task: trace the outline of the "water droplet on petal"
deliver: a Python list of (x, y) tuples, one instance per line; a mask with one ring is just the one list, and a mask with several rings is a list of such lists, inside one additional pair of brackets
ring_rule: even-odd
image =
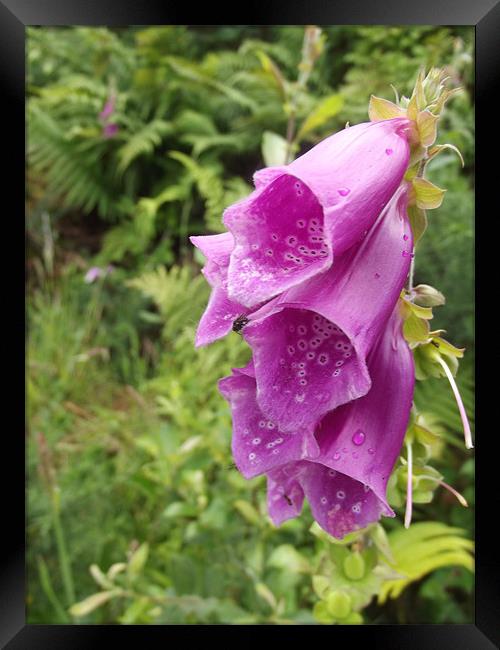
[(334, 460), (338, 460), (340, 459), (340, 455), (337, 451), (336, 453), (334, 453), (333, 458)]
[(339, 196), (346, 196), (350, 193), (350, 189), (348, 188), (342, 188), (338, 189)]
[(363, 444), (365, 440), (365, 433), (361, 430), (357, 430), (352, 437), (352, 441), (355, 445), (359, 446)]
[(386, 155), (392, 155), (393, 151), (393, 149), (389, 148), (388, 147), (385, 151)]
[(403, 237), (403, 238), (406, 242), (409, 238), (408, 235), (405, 234)]
[(369, 448), (368, 451), (369, 454), (373, 455), (375, 452), (376, 451), (372, 448)]

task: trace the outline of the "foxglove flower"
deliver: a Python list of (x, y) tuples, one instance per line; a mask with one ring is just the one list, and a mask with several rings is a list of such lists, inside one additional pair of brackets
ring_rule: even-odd
[(347, 250), (368, 231), (401, 182), (409, 161), (409, 146), (406, 138), (410, 122), (405, 117), (377, 122), (360, 124), (346, 129), (327, 138), (287, 166), (266, 168), (254, 175), (256, 189), (251, 195), (226, 209), (222, 220), (235, 237), (235, 246), (230, 256), (227, 285), (229, 298), (251, 308), (326, 270), (332, 265), (333, 257)]
[(113, 114), (115, 110), (116, 99), (116, 95), (114, 93), (110, 93), (109, 97), (107, 99), (103, 108), (99, 115), (99, 120), (102, 122), (106, 122)]
[(251, 363), (247, 368), (234, 370), (233, 375), (218, 382), (221, 392), (231, 404), (233, 416), (233, 453), (237, 467), (247, 479), (265, 473), (268, 477), (268, 511), (276, 526), (300, 513), (305, 495), (309, 502), (314, 518), (326, 532), (338, 538), (378, 520), (382, 514), (394, 516), (386, 500), (387, 482), (400, 450), (408, 423), (414, 388), (414, 373), (413, 356), (402, 334), (402, 319), (396, 307), (385, 329), (368, 357), (368, 365), (373, 385), (368, 394), (326, 415), (312, 436), (307, 430), (284, 433), (260, 412), (255, 397), (255, 383)]
[(218, 235), (200, 236), (191, 236), (190, 241), (205, 255), (207, 262), (201, 271), (212, 288), (211, 295), (206, 309), (199, 322), (196, 334), (195, 343), (196, 347), (207, 345), (229, 333), (235, 320), (249, 311), (246, 307), (228, 298), (227, 291), (227, 272), (230, 254), (234, 246), (234, 239), (231, 233), (226, 232)]
[(116, 95), (112, 92), (107, 99), (102, 111), (99, 114), (99, 121), (103, 124), (102, 133), (103, 138), (108, 139), (113, 138), (118, 133), (119, 129), (118, 124), (109, 121), (115, 111), (116, 101)]
[(110, 139), (112, 138), (118, 133), (119, 129), (118, 125), (115, 123), (109, 123), (105, 125), (104, 125), (102, 130), (102, 134), (105, 139)]
[(402, 184), (364, 240), (339, 256), (330, 270), (286, 291), (249, 316), (249, 321), (242, 334), (253, 350), (257, 391), (257, 402), (265, 417), (278, 425), (282, 431), (312, 430), (326, 413), (367, 393), (371, 382), (365, 359), (386, 323), (397, 301), (409, 270), (412, 246), (412, 236), (407, 214), (407, 185)]

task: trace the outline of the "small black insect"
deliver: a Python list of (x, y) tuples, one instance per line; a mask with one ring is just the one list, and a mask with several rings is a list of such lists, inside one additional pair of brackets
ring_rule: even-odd
[(438, 343), (435, 341), (431, 340), (431, 343), (437, 348), (439, 348), (439, 343)]
[(244, 326), (248, 324), (249, 320), (246, 316), (242, 315), (239, 315), (234, 321), (232, 326), (232, 330), (237, 333), (238, 333), (242, 330)]
[(293, 504), (291, 499), (286, 495), (284, 495), (284, 497), (287, 502), (289, 506), (292, 506)]

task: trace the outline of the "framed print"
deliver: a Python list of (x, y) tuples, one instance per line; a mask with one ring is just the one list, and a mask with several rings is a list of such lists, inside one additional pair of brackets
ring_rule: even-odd
[[(166, 641), (174, 626), (195, 637), (199, 628), (231, 635), (242, 626), (274, 635), (289, 629), (388, 648), (498, 648), (499, 584), (494, 518), (500, 504), (495, 486), (495, 332), (495, 270), (496, 105), (492, 95), (498, 82), (500, 10), (499, 2), (344, 3), (270, 4), (241, 16), (153, 3), (95, 3), (1, 0), (0, 13), (5, 144), (8, 245), (6, 324), (15, 323), (5, 340), (12, 359), (7, 388), (24, 396), (25, 439), (6, 426), (5, 495), (16, 505), (5, 523), (0, 610), (0, 640), (5, 648), (86, 648), (127, 638)], [(24, 189), (24, 338), (13, 313), (20, 302), (21, 184)], [(24, 342), (24, 380), (19, 360)]]

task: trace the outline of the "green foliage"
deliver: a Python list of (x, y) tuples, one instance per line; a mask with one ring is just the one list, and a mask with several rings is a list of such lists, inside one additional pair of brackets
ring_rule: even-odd
[(408, 530), (404, 529), (393, 531), (389, 536), (389, 541), (395, 560), (394, 565), (400, 573), (405, 574), (405, 578), (387, 582), (381, 588), (378, 599), (380, 604), (384, 603), (387, 598), (397, 598), (403, 590), (413, 581), (419, 580), (430, 572), (447, 565), (462, 566), (473, 572), (473, 560), (471, 554), (473, 543), (462, 536), (464, 531), (435, 522), (420, 523), (413, 524)]
[[(208, 348), (194, 349), (195, 328), (210, 293), (189, 245), (188, 235), (222, 231), (222, 210), (251, 191), (252, 172), (265, 164), (278, 164), (346, 124), (366, 120), (369, 94), (392, 98), (389, 83), (408, 93), (420, 64), (443, 64), (466, 91), (446, 109), (440, 141), (453, 143), (464, 153), (465, 169), (461, 171), (451, 150), (429, 164), (429, 179), (448, 190), (442, 207), (429, 216), (429, 229), (419, 246), (414, 283), (437, 284), (448, 302), (435, 321), (457, 345), (469, 348), (456, 379), (473, 422), (472, 225), (473, 195), (472, 30), (460, 27), (327, 27), (307, 82), (301, 83), (303, 27), (208, 27), (156, 26), (112, 29), (88, 27), (28, 28), (28, 263), (30, 267), (28, 365), (28, 619), (30, 623), (307, 623), (416, 622), (463, 623), (472, 621), (471, 537), (473, 528), (473, 461), (463, 462), (460, 421), (449, 385), (443, 378), (418, 382), (415, 397), (425, 431), (414, 444), (415, 467), (444, 479), (465, 494), (469, 509), (458, 508), (452, 495), (419, 475), (413, 525), (407, 532), (401, 525), (406, 485), (405, 453), (397, 466), (393, 491), (398, 517), (335, 542), (313, 523), (309, 510), (276, 530), (268, 518), (263, 477), (246, 482), (232, 465), (230, 414), (216, 388), (217, 380), (248, 359), (248, 349), (236, 333)], [(99, 114), (113, 92), (117, 102), (110, 121), (119, 127), (115, 136), (104, 138)], [(91, 285), (83, 281), (89, 266), (113, 262), (113, 268)], [(286, 129), (292, 114), (296, 124), (290, 143)]]

